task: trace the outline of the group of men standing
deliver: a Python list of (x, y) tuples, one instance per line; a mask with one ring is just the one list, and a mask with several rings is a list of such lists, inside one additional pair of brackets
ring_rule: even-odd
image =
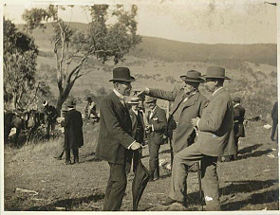
[[(219, 194), (218, 187), (218, 178), (216, 170), (217, 158), (223, 154), (226, 147), (233, 132), (234, 121), (233, 108), (233, 103), (229, 94), (223, 87), (224, 81), (229, 79), (225, 74), (225, 69), (221, 67), (209, 67), (204, 78), (197, 70), (190, 70), (184, 75), (180, 76), (183, 82), (183, 87), (175, 92), (168, 92), (162, 90), (145, 88), (138, 96), (142, 94), (150, 96), (146, 102), (150, 110), (147, 115), (147, 126), (140, 132), (153, 133), (153, 135), (148, 135), (148, 141), (150, 157), (149, 163), (151, 180), (157, 180), (159, 176), (158, 161), (158, 151), (163, 137), (163, 133), (172, 134), (172, 152), (174, 155), (172, 168), (171, 182), (168, 197), (163, 205), (169, 205), (174, 203), (178, 203), (187, 206), (186, 197), (187, 187), (186, 180), (189, 168), (197, 162), (201, 161), (202, 171), (203, 187), (206, 205), (206, 210), (220, 210)], [(129, 95), (132, 87), (130, 83), (136, 80), (130, 75), (130, 70), (126, 67), (118, 67), (113, 70), (113, 80), (114, 90), (107, 96), (103, 100), (100, 107), (100, 132), (96, 152), (96, 156), (101, 159), (108, 161), (110, 169), (110, 174), (105, 194), (104, 210), (118, 210), (120, 209), (127, 182), (127, 160), (128, 155), (134, 152), (139, 152), (143, 145), (143, 139), (138, 138), (132, 134), (132, 123), (134, 120), (131, 115), (125, 101)], [(166, 121), (165, 111), (155, 105), (156, 98), (166, 99), (174, 102), (168, 119)], [(212, 95), (208, 99), (199, 93), (198, 88), (201, 82), (205, 82), (205, 87)], [(140, 122), (139, 127), (143, 126), (144, 122)]]

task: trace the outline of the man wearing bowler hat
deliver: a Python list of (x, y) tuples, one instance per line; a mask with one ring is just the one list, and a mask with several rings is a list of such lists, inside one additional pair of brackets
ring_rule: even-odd
[(202, 111), (207, 105), (207, 99), (199, 92), (198, 87), (204, 80), (201, 75), (201, 73), (195, 70), (191, 70), (186, 72), (186, 74), (179, 76), (183, 82), (182, 88), (171, 92), (157, 89), (153, 89), (145, 88), (144, 93), (150, 96), (172, 101), (174, 102), (172, 107), (170, 111), (170, 115), (168, 119), (168, 125), (167, 125), (169, 133), (174, 132), (169, 136), (172, 136), (171, 142), (171, 146), (172, 150), (171, 159), (173, 159), (173, 153), (175, 154), (182, 150), (193, 143), (196, 135), (194, 128), (191, 122), (191, 119), (197, 117), (201, 117)]
[(132, 150), (136, 150), (141, 148), (141, 144), (132, 137), (132, 124), (128, 109), (125, 103), (125, 97), (130, 95), (131, 87), (131, 82), (135, 80), (130, 74), (129, 68), (125, 67), (118, 67), (113, 70), (113, 79), (111, 81), (114, 87), (113, 91), (102, 100), (100, 107), (100, 129), (98, 142), (96, 150), (96, 154), (97, 158), (107, 161), (110, 168), (110, 173), (105, 194), (104, 205), (103, 210), (110, 211), (119, 210), (121, 206), (127, 183), (126, 173), (125, 171), (127, 154)]
[(149, 152), (149, 163), (150, 179), (151, 181), (155, 181), (159, 179), (159, 153), (160, 145), (164, 143), (163, 135), (166, 131), (167, 123), (166, 115), (165, 111), (156, 104), (157, 99), (152, 97), (148, 97), (146, 101), (146, 103), (149, 108), (148, 114), (147, 117), (147, 122), (146, 129), (148, 142)]
[(225, 69), (221, 67), (208, 67), (206, 74), (206, 81), (205, 85), (207, 90), (212, 93), (209, 103), (202, 113), (201, 117), (192, 118), (192, 124), (198, 128), (198, 134), (195, 143), (176, 154), (174, 158), (169, 196), (166, 200), (165, 205), (170, 205), (174, 203), (178, 203), (186, 205), (186, 192), (187, 194), (186, 185), (186, 171), (197, 161), (202, 160), (202, 168), (201, 166), (202, 173), (204, 194), (206, 205), (206, 210), (220, 210), (219, 193), (218, 178), (216, 170), (217, 157), (223, 154), (223, 150), (228, 142), (233, 125), (233, 107), (231, 98), (228, 92), (223, 87), (224, 80), (228, 79), (225, 75)]

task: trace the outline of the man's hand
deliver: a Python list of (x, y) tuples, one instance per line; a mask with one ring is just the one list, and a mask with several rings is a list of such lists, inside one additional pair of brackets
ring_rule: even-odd
[(152, 125), (151, 124), (147, 124), (145, 127), (145, 131), (148, 133), (150, 133), (152, 129)]
[(200, 118), (198, 117), (191, 119), (192, 124), (195, 128), (196, 127), (198, 122), (199, 122)]
[(149, 87), (148, 89), (147, 87), (143, 89), (139, 89), (138, 93), (137, 91), (137, 96), (146, 95), (148, 95), (150, 90), (149, 91)]
[(135, 142), (131, 145), (130, 149), (132, 150), (136, 150), (141, 148), (142, 146), (140, 143), (136, 142)]

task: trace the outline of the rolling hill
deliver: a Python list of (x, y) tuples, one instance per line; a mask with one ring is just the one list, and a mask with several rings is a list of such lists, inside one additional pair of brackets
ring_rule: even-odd
[[(137, 47), (130, 52), (130, 55), (137, 57), (161, 60), (168, 62), (181, 61), (195, 61), (216, 63), (225, 62), (229, 65), (236, 63), (234, 62), (247, 61), (259, 64), (263, 64), (276, 65), (277, 60), (276, 56), (277, 50), (276, 44), (200, 44), (175, 41), (159, 38), (143, 36), (142, 41)], [(31, 34), (35, 38), (35, 42), (39, 47), (40, 51), (45, 52), (51, 52), (52, 48), (49, 43), (52, 33), (52, 28), (51, 24), (47, 24), (45, 29), (37, 29)], [(76, 30), (86, 31), (88, 24), (72, 22), (68, 24)], [(23, 30), (23, 25), (16, 25), (21, 30)]]

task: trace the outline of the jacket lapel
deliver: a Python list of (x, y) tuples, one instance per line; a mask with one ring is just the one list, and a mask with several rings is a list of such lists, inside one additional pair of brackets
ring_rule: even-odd
[(185, 97), (184, 93), (182, 91), (179, 95), (177, 100), (175, 100), (174, 105), (173, 103), (172, 110), (170, 111), (170, 115), (173, 115), (183, 101)]

